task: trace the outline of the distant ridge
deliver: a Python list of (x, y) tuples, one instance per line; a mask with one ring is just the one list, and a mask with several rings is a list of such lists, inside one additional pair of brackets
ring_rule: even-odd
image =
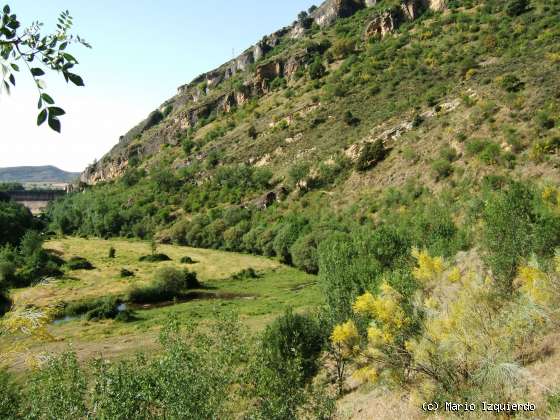
[(67, 172), (53, 166), (22, 166), (16, 167), (0, 168), (0, 182), (35, 182), (68, 183), (74, 181), (79, 175), (79, 173), (73, 172)]

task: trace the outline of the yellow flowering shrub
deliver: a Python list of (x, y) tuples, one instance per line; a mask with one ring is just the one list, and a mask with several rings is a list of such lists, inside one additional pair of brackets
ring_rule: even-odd
[(359, 342), (359, 333), (357, 327), (353, 321), (350, 320), (342, 324), (335, 326), (330, 338), (332, 343), (337, 346), (345, 353), (351, 354), (355, 347)]
[[(417, 262), (412, 274), (421, 286), (411, 298), (407, 301), (384, 280), (377, 295), (368, 292), (357, 298), (353, 306), (354, 313), (372, 320), (367, 329), (367, 342), (355, 347), (351, 356), (357, 369), (352, 377), (364, 381), (407, 381), (423, 401), (436, 395), (459, 399), (473, 392), (497, 400), (514, 400), (523, 396), (526, 391), (527, 376), (523, 371), (523, 359), (531, 357), (532, 342), (555, 320), (555, 310), (560, 302), (560, 250), (555, 257), (555, 272), (545, 272), (533, 261), (519, 269), (516, 283), (519, 293), (506, 300), (499, 296), (495, 280), (490, 276), (479, 275), (470, 271), (463, 272), (456, 266), (446, 270), (444, 258), (431, 256), (428, 252), (415, 249), (413, 255)], [(405, 305), (412, 309), (405, 311)]]
[(430, 281), (439, 279), (439, 276), (443, 273), (444, 267), (444, 262), (442, 257), (431, 257), (425, 249), (421, 251), (416, 248), (414, 248), (411, 255), (417, 260), (417, 267), (413, 269), (413, 274), (415, 278), (423, 284), (425, 284)]

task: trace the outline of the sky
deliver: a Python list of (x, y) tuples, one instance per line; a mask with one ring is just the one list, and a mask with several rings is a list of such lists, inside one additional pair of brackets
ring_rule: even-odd
[(46, 126), (36, 127), (38, 93), (30, 75), (23, 71), (24, 65), (20, 63), (21, 72), (16, 74), (16, 86), (8, 97), (4, 92), (0, 96), (0, 167), (50, 165), (69, 171), (82, 171), (86, 166), (107, 153), (120, 137), (175, 93), (178, 86), (188, 83), (198, 75), (213, 69), (240, 53), (267, 35), (294, 21), (299, 12), (321, 1), (301, 0), (266, 1), (260, 0), (211, 0), (201, 1), (161, 0), (157, 1), (139, 0), (75, 0), (39, 2), (35, 0), (5, 0), (25, 27), (37, 20), (44, 23), (43, 32), (48, 33), (55, 31), (56, 19), (61, 11), (69, 10), (74, 20), (74, 33), (83, 37), (94, 47), (90, 50), (77, 44), (67, 48), (78, 60), (80, 64), (73, 70), (83, 77), (86, 87), (76, 87), (65, 82), (61, 74), (46, 73), (47, 91), (68, 114), (62, 117), (62, 134), (57, 134)]

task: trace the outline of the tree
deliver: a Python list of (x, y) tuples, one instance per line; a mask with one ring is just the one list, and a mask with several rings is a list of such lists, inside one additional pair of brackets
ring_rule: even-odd
[(313, 61), (309, 66), (309, 70), (308, 68), (310, 78), (314, 80), (322, 78), (325, 74), (326, 70), (323, 64), (319, 55), (316, 55)]
[[(0, 13), (0, 67), (3, 77), (0, 81), (0, 94), (3, 90), (9, 95), (11, 87), (16, 85), (15, 73), (21, 70), (16, 62), (23, 62), (32, 76), (39, 93), (37, 125), (42, 125), (46, 120), (51, 129), (60, 132), (61, 128), (59, 117), (66, 113), (63, 109), (56, 106), (52, 97), (45, 92), (46, 84), (41, 78), (45, 73), (43, 67), (62, 74), (66, 81), (78, 86), (84, 86), (84, 82), (80, 76), (71, 71), (78, 62), (76, 58), (65, 50), (71, 43), (78, 43), (89, 48), (92, 48), (83, 38), (69, 34), (72, 27), (72, 18), (68, 11), (62, 12), (58, 19), (56, 32), (46, 35), (41, 34), (42, 23), (36, 22), (24, 30), (20, 30), (21, 24), (16, 15), (12, 13), (10, 8), (7, 4)], [(41, 63), (42, 68), (32, 66), (37, 62)]]
[(529, 0), (512, 0), (507, 4), (506, 8), (506, 12), (509, 16), (513, 17), (518, 16), (528, 11), (529, 7)]

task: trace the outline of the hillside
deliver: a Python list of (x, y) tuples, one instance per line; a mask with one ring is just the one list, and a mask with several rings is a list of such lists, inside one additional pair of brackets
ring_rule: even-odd
[[(114, 300), (79, 303), (93, 313), (91, 334), (124, 334), (130, 329), (152, 331), (151, 318), (161, 322), (163, 350), (158, 357), (97, 366), (93, 376), (72, 368), (86, 388), (98, 391), (94, 398), (78, 397), (84, 412), (127, 413), (128, 417), (212, 418), (307, 419), (348, 418), (425, 418), (424, 403), (458, 401), (476, 404), (474, 412), (438, 412), (434, 418), (494, 418), (496, 411), (520, 418), (556, 418), (560, 412), (560, 371), (555, 367), (558, 351), (560, 284), (560, 3), (546, 0), (329, 0), (299, 15), (296, 22), (266, 37), (236, 58), (178, 88), (178, 92), (127, 133), (109, 153), (81, 174), (80, 191), (51, 204), (45, 217), (49, 233), (60, 237), (55, 254), (70, 257), (69, 249), (76, 246), (111, 276), (94, 275), (61, 273), (70, 290), (31, 283), (42, 259), (25, 258), (26, 247), (5, 249), (14, 284), (28, 288), (12, 296), (37, 298), (46, 290), (53, 294), (41, 301), (50, 305), (62, 297), (77, 302), (83, 293), (98, 299), (111, 285), (125, 304), (136, 303), (138, 296), (172, 306), (189, 332), (181, 336), (177, 317), (162, 321), (160, 307), (128, 325), (118, 324)], [(143, 270), (140, 288), (125, 288), (102, 244), (150, 239), (153, 259), (158, 245), (179, 257), (181, 246), (206, 249), (210, 267), (242, 260), (240, 254), (217, 254), (224, 251), (247, 254), (273, 269), (263, 279), (231, 284), (235, 292), (263, 290), (259, 301), (232, 303), (243, 322), (236, 324), (206, 310), (194, 313), (177, 286), (193, 273)], [(285, 312), (251, 336), (243, 316), (274, 314), (292, 303), (308, 313)], [(61, 370), (56, 363), (44, 369), (43, 383), (57, 383)], [(482, 413), (483, 402), (520, 403), (515, 408), (498, 406)], [(77, 320), (60, 330), (73, 336)], [(201, 334), (188, 321), (200, 316)], [(96, 313), (109, 313), (99, 329)], [(16, 270), (17, 252), (26, 264)], [(59, 363), (78, 364), (75, 355)], [(136, 404), (139, 386), (145, 399)], [(220, 281), (210, 281), (210, 287), (224, 287)], [(57, 268), (55, 258), (45, 268)], [(24, 298), (19, 310), (29, 309)]]
[(65, 213), (63, 202), (52, 210), (53, 227), (69, 233), (147, 237), (155, 234), (160, 240), (269, 255), (279, 254), (273, 243), (280, 230), (290, 237), (282, 259), (291, 261), (289, 249), (300, 236), (309, 245), (318, 241), (308, 234), (332, 229), (346, 231), (354, 225), (391, 220), (398, 208), (408, 208), (406, 218), (434, 213), (427, 204), (446, 190), (437, 207), (447, 220), (462, 220), (465, 203), (488, 186), (498, 187), (509, 179), (537, 179), (541, 185), (558, 182), (558, 91), (557, 6), (537, 1), (527, 13), (511, 17), (506, 14), (506, 1), (469, 2), (467, 6), (452, 2), (441, 12), (442, 2), (407, 1), (401, 4), (391, 1), (361, 3), (329, 0), (299, 22), (265, 38), (238, 58), (194, 80), (123, 137), (110, 153), (81, 175), (82, 182), (96, 187), (65, 202), (74, 209)]
[(80, 174), (72, 172), (67, 172), (53, 166), (21, 166), (19, 167), (14, 167), (0, 168), (0, 182), (33, 183), (70, 183), (76, 180)]

